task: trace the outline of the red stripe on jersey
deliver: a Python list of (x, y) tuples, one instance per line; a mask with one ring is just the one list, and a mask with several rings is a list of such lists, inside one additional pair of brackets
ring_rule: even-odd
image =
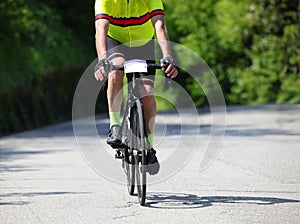
[(141, 17), (120, 18), (116, 18), (108, 15), (106, 14), (99, 14), (95, 16), (95, 20), (101, 19), (105, 19), (109, 20), (110, 23), (114, 25), (124, 27), (136, 25), (140, 25), (145, 23), (146, 22), (151, 18), (156, 15), (164, 15), (164, 11), (160, 9), (158, 9), (141, 16)]

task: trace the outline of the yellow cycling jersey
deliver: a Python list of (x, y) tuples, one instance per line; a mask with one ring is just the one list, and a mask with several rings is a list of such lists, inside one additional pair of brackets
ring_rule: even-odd
[(109, 36), (114, 39), (123, 44), (125, 44), (131, 47), (140, 46), (145, 44), (154, 37), (154, 29), (151, 20), (152, 17), (156, 15), (163, 15), (164, 13), (163, 5), (161, 0), (95, 0), (95, 20), (102, 19), (107, 19), (110, 23), (108, 33)]

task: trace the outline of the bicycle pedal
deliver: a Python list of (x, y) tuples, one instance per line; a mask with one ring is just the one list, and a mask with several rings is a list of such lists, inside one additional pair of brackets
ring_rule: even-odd
[(116, 159), (122, 159), (123, 157), (123, 155), (121, 151), (119, 150), (117, 150), (115, 156)]

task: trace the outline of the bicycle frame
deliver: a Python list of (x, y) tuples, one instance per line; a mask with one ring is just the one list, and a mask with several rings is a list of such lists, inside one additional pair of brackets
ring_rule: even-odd
[[(144, 77), (143, 76), (142, 74), (138, 73), (133, 73), (129, 74), (126, 74), (127, 78), (128, 90), (127, 89), (128, 95), (125, 106), (124, 108), (125, 108), (124, 112), (123, 119), (121, 126), (126, 125), (125, 123), (129, 121), (130, 121), (129, 124), (132, 125), (131, 118), (130, 120), (131, 112), (132, 108), (136, 107), (137, 102), (139, 102), (142, 106), (142, 103), (140, 97), (140, 88), (141, 82), (140, 78)], [(130, 148), (132, 148), (134, 147), (127, 144), (129, 143), (124, 142), (123, 138), (121, 142)], [(146, 137), (146, 129), (145, 123), (144, 122), (144, 131)], [(148, 139), (146, 138), (146, 144), (149, 145)], [(124, 133), (122, 133), (122, 136), (124, 136)], [(132, 126), (129, 127), (132, 128)]]
[[(133, 195), (134, 192), (135, 182), (137, 187), (139, 201), (141, 205), (145, 205), (146, 193), (146, 179), (147, 154), (149, 143), (147, 136), (144, 114), (140, 91), (142, 83), (143, 74), (142, 69), (146, 65), (142, 63), (137, 66), (138, 73), (131, 67), (129, 73), (126, 74), (128, 87), (128, 96), (126, 101), (124, 113), (120, 131), (122, 144), (118, 150), (117, 148), (116, 158), (122, 159), (122, 166), (127, 176), (127, 185), (129, 194)], [(115, 66), (116, 69), (124, 69), (125, 66)], [(162, 67), (159, 65), (150, 65), (157, 69)]]

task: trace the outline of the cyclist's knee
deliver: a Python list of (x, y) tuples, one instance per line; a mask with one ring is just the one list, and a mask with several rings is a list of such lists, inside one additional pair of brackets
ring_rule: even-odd
[(108, 77), (109, 82), (113, 84), (114, 85), (118, 85), (118, 86), (122, 85), (123, 81), (124, 73), (123, 71), (111, 71), (109, 75), (109, 79)]
[[(149, 85), (145, 83), (145, 82), (143, 79), (144, 84), (141, 88), (140, 90), (140, 94), (142, 98), (149, 96), (152, 96), (154, 99), (153, 92), (154, 94), (154, 90), (153, 85)], [(149, 80), (150, 83), (153, 80)]]

